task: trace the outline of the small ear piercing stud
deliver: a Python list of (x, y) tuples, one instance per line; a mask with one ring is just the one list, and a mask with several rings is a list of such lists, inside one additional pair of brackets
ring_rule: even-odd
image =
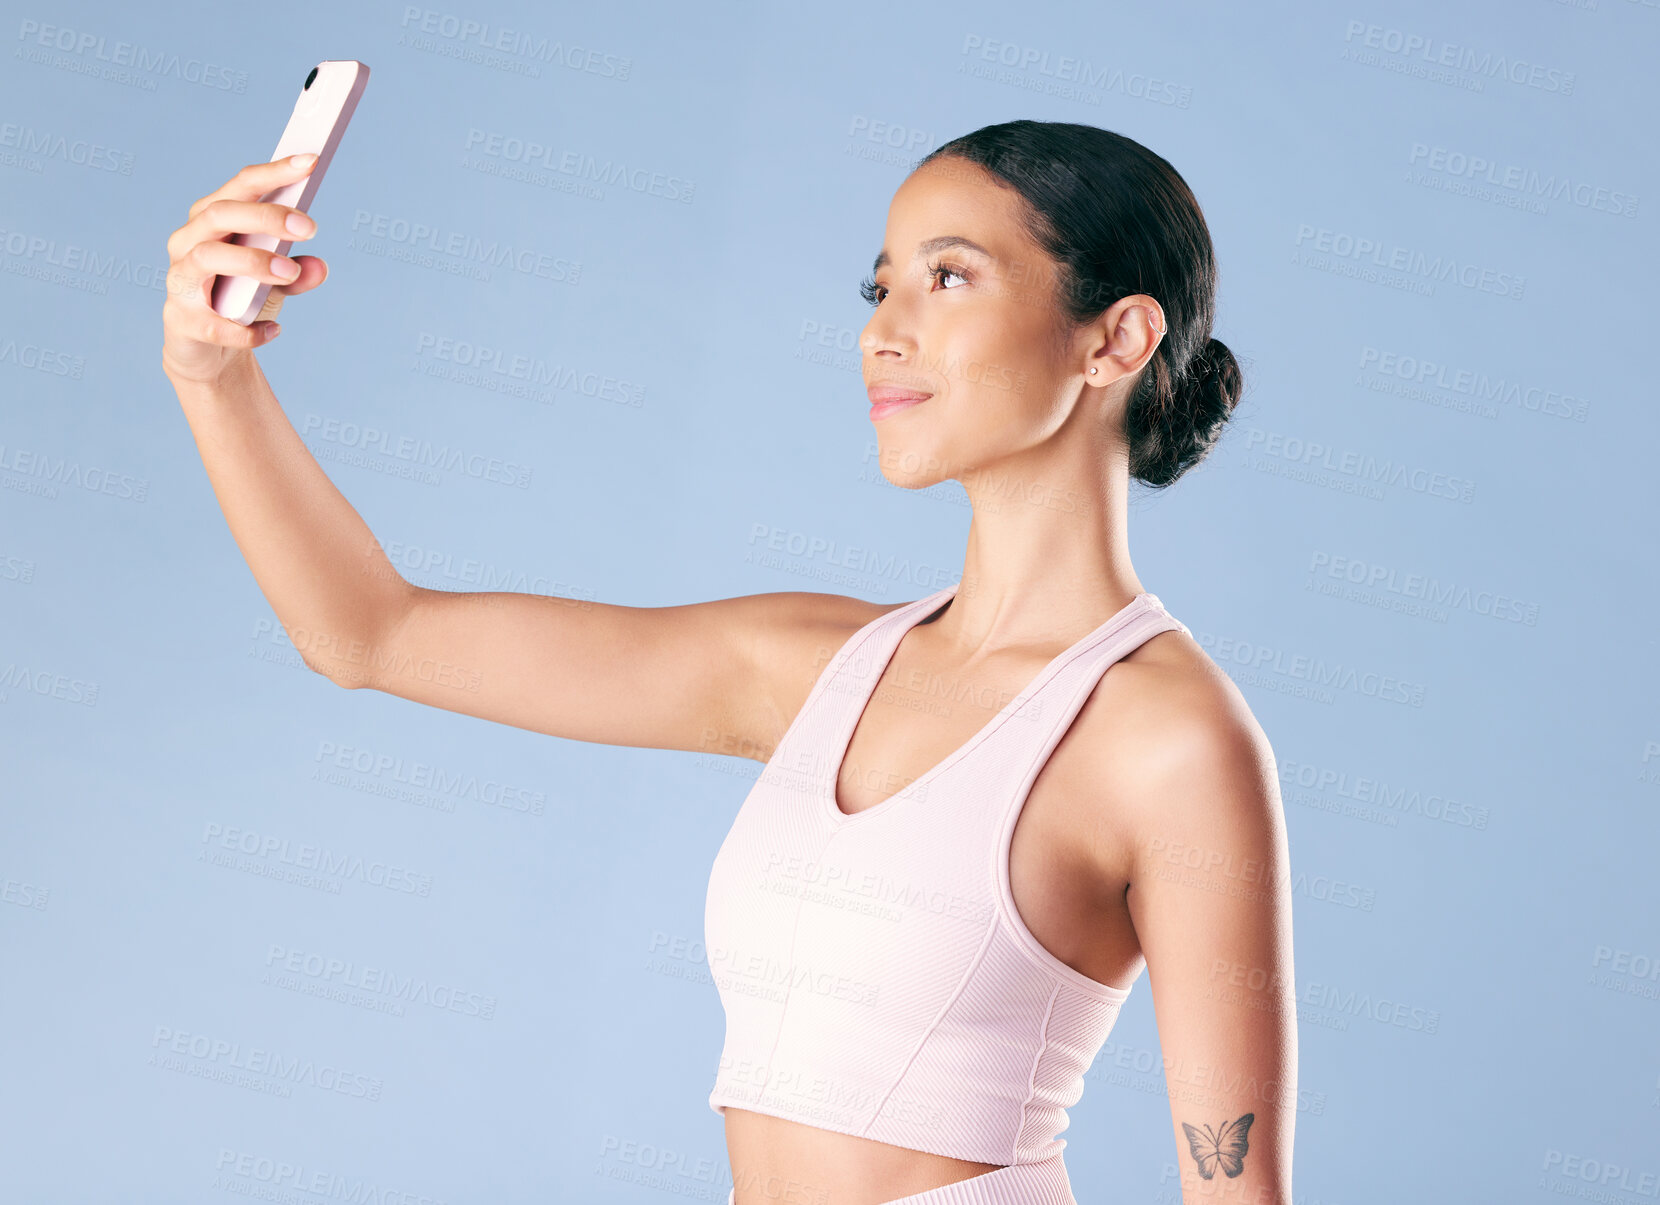
[(1098, 372), (1098, 367), (1091, 367), (1089, 371), (1092, 375)]

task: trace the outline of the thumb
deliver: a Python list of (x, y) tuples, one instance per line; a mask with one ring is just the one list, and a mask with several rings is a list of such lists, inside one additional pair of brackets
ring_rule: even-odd
[(300, 268), (300, 274), (287, 284), (272, 286), (259, 316), (260, 320), (274, 318), (281, 308), (285, 297), (310, 291), (323, 283), (328, 275), (327, 263), (317, 256), (294, 257)]

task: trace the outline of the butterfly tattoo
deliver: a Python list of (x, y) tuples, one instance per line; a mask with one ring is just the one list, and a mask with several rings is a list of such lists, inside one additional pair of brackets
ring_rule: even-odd
[(1182, 1126), (1190, 1145), (1190, 1151), (1197, 1164), (1200, 1175), (1205, 1179), (1212, 1179), (1219, 1166), (1229, 1179), (1240, 1175), (1243, 1169), (1243, 1158), (1248, 1149), (1247, 1134), (1254, 1119), (1254, 1113), (1247, 1113), (1231, 1123), (1224, 1122), (1218, 1131), (1207, 1125), (1199, 1128), (1184, 1122)]

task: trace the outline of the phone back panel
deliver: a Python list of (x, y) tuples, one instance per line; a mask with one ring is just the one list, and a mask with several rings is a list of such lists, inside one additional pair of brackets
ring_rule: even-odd
[[(370, 71), (366, 64), (353, 60), (330, 60), (319, 63), (310, 87), (302, 89), (271, 160), (304, 153), (318, 153), (318, 161), (306, 176), (260, 197), (261, 201), (278, 202), (307, 212), (367, 83)], [(215, 311), (244, 325), (254, 321), (264, 304), (272, 284), (251, 277), (221, 275), (213, 282), (212, 305)], [(287, 256), (293, 241), (262, 233), (238, 234), (228, 241)]]

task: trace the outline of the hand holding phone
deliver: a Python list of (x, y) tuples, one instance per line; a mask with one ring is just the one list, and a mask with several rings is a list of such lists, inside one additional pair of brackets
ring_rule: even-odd
[[(307, 76), (271, 161), (305, 153), (315, 153), (318, 157), (313, 167), (303, 176), (262, 195), (259, 199), (307, 212), (369, 79), (369, 66), (356, 60), (329, 60), (318, 63)], [(211, 305), (215, 312), (246, 327), (259, 316), (273, 282), (250, 276), (221, 274), (212, 285)], [(234, 233), (227, 242), (286, 257), (294, 240), (269, 233)]]

